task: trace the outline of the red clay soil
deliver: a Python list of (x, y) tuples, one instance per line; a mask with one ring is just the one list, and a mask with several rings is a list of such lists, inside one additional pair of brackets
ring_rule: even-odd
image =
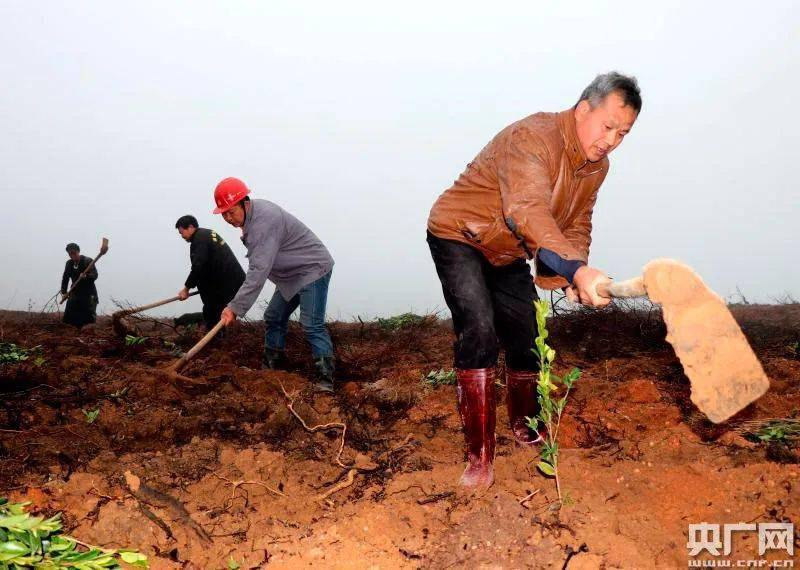
[[(289, 372), (259, 371), (262, 328), (257, 324), (242, 324), (214, 343), (184, 370), (187, 376), (207, 383), (188, 387), (171, 385), (152, 369), (167, 364), (200, 337), (198, 331), (151, 325), (145, 343), (130, 347), (114, 335), (107, 321), (78, 333), (47, 316), (0, 312), (0, 341), (38, 349), (45, 362), (0, 365), (0, 496), (32, 501), (41, 513), (63, 511), (67, 530), (82, 541), (103, 546), (137, 548), (150, 556), (153, 568), (225, 568), (231, 558), (243, 568), (296, 568), (322, 565), (332, 568), (686, 568), (688, 524), (791, 521), (800, 527), (800, 469), (797, 449), (790, 445), (754, 443), (742, 435), (746, 422), (773, 417), (800, 417), (800, 305), (734, 307), (734, 312), (772, 381), (767, 395), (725, 424), (712, 425), (690, 404), (688, 382), (664, 337), (665, 330), (657, 310), (609, 311), (555, 317), (550, 324), (560, 372), (577, 365), (584, 371), (566, 408), (561, 434), (561, 473), (568, 500), (557, 510), (555, 483), (536, 472), (536, 454), (513, 443), (503, 405), (499, 405), (496, 482), (484, 496), (465, 496), (455, 487), (465, 459), (453, 386), (428, 387), (421, 380), (429, 370), (450, 367), (452, 335), (447, 323), (430, 319), (390, 332), (374, 323), (335, 323), (331, 326), (340, 360), (341, 387), (334, 397), (309, 391), (307, 349), (298, 330), (290, 331)], [(757, 536), (744, 534), (735, 542), (732, 558), (757, 559)], [(766, 558), (787, 559), (786, 553), (774, 551)], [(92, 424), (83, 412), (100, 410)]]

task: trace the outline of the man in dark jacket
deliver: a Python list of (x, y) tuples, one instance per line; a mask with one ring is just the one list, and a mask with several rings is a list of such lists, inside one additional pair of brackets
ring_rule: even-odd
[(96, 319), (96, 309), (98, 301), (98, 295), (95, 283), (98, 276), (97, 267), (93, 265), (78, 283), (80, 276), (92, 262), (92, 258), (81, 255), (79, 246), (74, 243), (70, 243), (65, 247), (70, 259), (66, 263), (62, 277), (61, 290), (62, 298), (66, 298), (70, 281), (74, 284), (78, 282), (76, 287), (70, 292), (63, 317), (63, 322), (79, 328), (86, 324), (94, 323)]
[(206, 327), (210, 329), (219, 322), (221, 312), (234, 297), (245, 278), (245, 273), (230, 248), (220, 235), (213, 230), (198, 227), (198, 222), (194, 216), (186, 215), (178, 219), (175, 226), (183, 239), (190, 243), (191, 271), (178, 295), (183, 301), (188, 297), (190, 289), (197, 287), (203, 303), (203, 315)]

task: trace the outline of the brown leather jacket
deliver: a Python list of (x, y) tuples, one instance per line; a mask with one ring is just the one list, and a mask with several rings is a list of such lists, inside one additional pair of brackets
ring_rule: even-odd
[[(578, 141), (573, 109), (559, 113), (537, 113), (514, 123), (502, 130), (477, 156), (449, 189), (440, 196), (432, 208), (428, 222), (428, 230), (437, 237), (466, 243), (476, 248), (495, 266), (502, 266), (524, 257), (535, 258), (538, 248), (546, 248), (567, 259), (587, 262), (591, 240), (591, 218), (598, 191), (608, 171), (608, 159), (593, 163), (588, 161)], [(536, 284), (549, 290), (569, 285), (566, 280), (548, 271), (547, 267), (537, 268)]]

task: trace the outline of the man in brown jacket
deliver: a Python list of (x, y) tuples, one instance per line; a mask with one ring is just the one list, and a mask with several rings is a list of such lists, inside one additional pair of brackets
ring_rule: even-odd
[(597, 295), (596, 286), (609, 280), (601, 271), (587, 265), (591, 236), (591, 217), (597, 194), (609, 168), (608, 154), (616, 148), (633, 126), (642, 105), (637, 79), (612, 72), (598, 76), (583, 92), (575, 106), (559, 113), (537, 113), (505, 127), (477, 156), (449, 189), (436, 200), (429, 217), (427, 239), (457, 336), (454, 346), (459, 406), (465, 434), (468, 464), (460, 483), (468, 487), (487, 487), (492, 484), (495, 443), (495, 370), (500, 346), (505, 350), (507, 402), (512, 431), (519, 444), (532, 445), (541, 441), (540, 435), (528, 429), (525, 418), (539, 413), (535, 385), (539, 363), (531, 350), (537, 333), (533, 302), (537, 297), (526, 258), (535, 261), (537, 286), (547, 289), (563, 288), (570, 299), (594, 307), (605, 306), (610, 301)]

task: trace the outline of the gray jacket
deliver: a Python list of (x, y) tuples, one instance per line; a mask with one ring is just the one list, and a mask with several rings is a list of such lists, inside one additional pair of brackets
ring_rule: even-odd
[(248, 267), (246, 278), (229, 306), (237, 316), (244, 316), (256, 301), (267, 279), (273, 282), (284, 299), (289, 301), (305, 286), (325, 275), (333, 269), (334, 261), (326, 247), (311, 230), (291, 214), (272, 202), (260, 199), (253, 199), (244, 223), (242, 240), (247, 249)]

